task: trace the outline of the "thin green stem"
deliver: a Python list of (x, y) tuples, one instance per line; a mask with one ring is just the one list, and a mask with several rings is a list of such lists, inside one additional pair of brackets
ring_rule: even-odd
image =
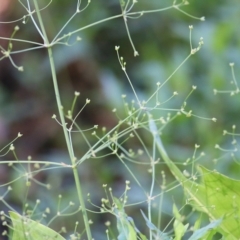
[[(153, 135), (154, 142), (153, 143), (153, 155), (151, 159), (151, 163), (152, 177), (151, 187), (150, 190), (148, 202), (148, 218), (150, 222), (152, 222), (151, 211), (152, 202), (154, 186), (155, 182), (155, 162), (156, 152), (156, 148), (155, 135)], [(153, 230), (149, 229), (150, 233), (150, 240), (152, 240), (153, 236), (152, 231)]]
[(28, 43), (37, 45), (42, 46), (42, 43), (35, 42), (27, 40), (21, 39), (12, 38), (4, 37), (0, 37), (1, 40), (8, 40), (9, 42), (9, 40), (13, 41), (20, 42)]
[[(67, 147), (69, 155), (72, 165), (75, 165), (75, 157), (73, 153), (72, 146), (69, 138), (63, 111), (62, 108), (61, 100), (59, 90), (57, 79), (55, 66), (53, 56), (52, 48), (48, 47), (48, 52), (51, 70), (52, 77), (54, 88), (56, 99), (58, 109), (62, 126)], [(92, 240), (91, 232), (90, 228), (86, 209), (81, 186), (77, 168), (76, 167), (72, 167), (75, 182), (77, 191), (78, 198), (82, 209), (83, 218), (86, 230), (87, 236), (89, 240)], [(33, 0), (37, 15), (41, 30), (44, 36), (44, 41), (46, 45), (49, 46), (49, 42), (45, 29), (39, 9), (38, 5), (37, 0)]]

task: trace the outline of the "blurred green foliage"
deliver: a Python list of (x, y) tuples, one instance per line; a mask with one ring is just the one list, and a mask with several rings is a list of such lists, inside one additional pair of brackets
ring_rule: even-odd
[[(232, 74), (228, 62), (234, 62), (236, 79), (240, 80), (240, 60), (239, 56), (240, 38), (239, 28), (240, 4), (237, 0), (204, 2), (191, 0), (183, 9), (190, 14), (197, 17), (205, 16), (206, 21), (200, 21), (187, 16), (173, 9), (168, 11), (144, 15), (136, 19), (127, 19), (134, 44), (140, 56), (135, 58), (125, 29), (123, 19), (119, 18), (99, 24), (78, 33), (83, 40), (70, 47), (59, 45), (54, 48), (55, 60), (64, 107), (68, 109), (72, 103), (74, 90), (81, 93), (77, 108), (81, 110), (86, 98), (91, 98), (91, 104), (81, 114), (78, 120), (84, 130), (98, 123), (100, 128), (105, 126), (110, 130), (118, 120), (110, 110), (116, 107), (121, 115), (124, 111), (121, 94), (126, 94), (130, 102), (134, 97), (127, 80), (120, 67), (115, 50), (116, 45), (120, 45), (120, 52), (127, 64), (127, 71), (136, 90), (142, 100), (146, 100), (155, 91), (157, 82), (164, 82), (190, 53), (189, 26), (193, 24), (192, 41), (196, 48), (201, 36), (204, 40), (204, 45), (200, 51), (188, 60), (162, 89), (159, 95), (161, 101), (168, 99), (175, 90), (179, 93), (177, 100), (173, 99), (163, 106), (167, 107), (179, 108), (194, 84), (198, 88), (188, 99), (188, 108), (193, 110), (194, 114), (208, 118), (217, 117), (217, 123), (195, 118), (179, 117), (166, 127), (162, 134), (162, 139), (172, 159), (177, 162), (183, 162), (193, 154), (195, 144), (201, 145), (199, 152), (204, 151), (205, 156), (200, 163), (211, 169), (215, 168), (229, 176), (238, 177), (239, 167), (228, 155), (216, 165), (213, 160), (224, 154), (214, 148), (215, 144), (222, 144), (227, 148), (231, 147), (231, 138), (221, 136), (224, 129), (230, 129), (234, 123), (239, 129), (239, 99), (228, 95), (213, 95), (213, 89), (231, 89)], [(17, 64), (24, 66), (24, 72), (20, 73), (11, 66), (8, 60), (2, 61), (0, 71), (0, 117), (4, 123), (6, 136), (0, 143), (2, 146), (20, 131), (25, 137), (16, 143), (20, 159), (31, 155), (37, 159), (42, 159), (65, 162), (65, 148), (60, 127), (50, 120), (52, 114), (57, 113), (47, 55), (45, 49), (19, 53), (14, 58)], [(130, 178), (129, 173), (114, 157), (85, 162), (78, 171), (84, 182), (86, 191), (91, 193), (93, 200), (99, 204), (103, 183), (109, 183), (119, 196), (123, 190), (125, 180)], [(120, 13), (121, 9), (118, 1), (97, 0), (91, 3), (87, 9), (71, 21), (63, 33), (70, 32), (97, 21)], [(77, 1), (54, 1), (42, 12), (48, 35), (51, 40), (63, 25), (75, 11)], [(66, 201), (74, 198), (73, 180), (71, 175), (60, 170), (54, 177), (44, 175), (39, 178), (58, 186), (52, 193), (52, 202), (59, 192), (65, 193)], [(20, 30), (15, 37), (42, 42), (29, 18), (26, 24), (20, 24)], [(135, 10), (160, 8), (173, 4), (168, 1), (151, 0), (147, 1), (139, 0)], [(146, 168), (130, 165), (145, 188), (150, 184)], [(19, 19), (24, 13), (22, 8), (14, 1), (5, 20)], [(79, 134), (73, 138), (77, 156), (82, 156), (88, 148)], [(166, 218), (165, 227), (172, 210), (168, 200), (174, 199), (179, 205), (178, 200), (170, 194), (164, 203)], [(130, 199), (137, 201), (143, 196), (134, 187)], [(14, 49), (29, 48), (30, 44), (15, 42)], [(95, 220), (101, 222), (98, 228), (103, 228), (105, 217), (100, 216)], [(16, 23), (4, 25), (10, 33)], [(127, 147), (137, 149), (139, 144), (134, 142)], [(43, 196), (41, 190), (33, 193), (35, 197)], [(156, 171), (168, 170), (160, 164)], [(89, 132), (87, 136), (90, 142), (95, 141)], [(76, 36), (72, 36), (70, 42), (74, 42)], [(166, 116), (167, 112), (155, 114)], [(160, 175), (156, 180), (161, 183)], [(48, 1), (42, 1), (43, 7)]]

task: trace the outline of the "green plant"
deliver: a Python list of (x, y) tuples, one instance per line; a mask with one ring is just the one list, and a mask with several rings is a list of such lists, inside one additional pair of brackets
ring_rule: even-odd
[[(105, 213), (113, 215), (117, 222), (117, 233), (106, 224), (109, 228), (106, 233), (106, 239), (130, 239), (181, 239), (189, 233), (189, 239), (212, 239), (215, 234), (219, 233), (226, 239), (238, 239), (240, 235), (238, 219), (238, 192), (239, 182), (228, 178), (220, 174), (200, 166), (196, 167), (195, 163), (203, 157), (201, 153), (197, 157), (198, 144), (196, 144), (193, 156), (182, 163), (183, 171), (168, 155), (162, 143), (160, 136), (169, 124), (173, 124), (178, 119), (194, 117), (200, 121), (216, 122), (215, 117), (202, 117), (194, 113), (189, 103), (192, 94), (197, 88), (193, 85), (189, 92), (180, 96), (175, 91), (162, 100), (161, 93), (179, 69), (202, 48), (203, 42), (201, 37), (196, 48), (192, 42), (192, 25), (190, 25), (190, 52), (182, 62), (163, 83), (156, 82), (156, 90), (145, 99), (140, 96), (128, 74), (125, 59), (118, 53), (122, 49), (118, 46), (112, 46), (116, 51), (120, 66), (133, 92), (134, 100), (129, 104), (126, 95), (122, 95), (123, 103), (123, 109), (113, 109), (118, 121), (112, 129), (108, 130), (103, 126), (101, 131), (96, 125), (86, 130), (77, 121), (78, 117), (90, 103), (90, 99), (86, 98), (82, 108), (75, 113), (76, 106), (80, 93), (76, 91), (70, 108), (67, 112), (61, 101), (56, 67), (53, 52), (55, 46), (60, 44), (68, 46), (74, 44), (81, 44), (81, 37), (76, 35), (89, 28), (114, 19), (122, 18), (134, 57), (139, 55), (134, 44), (128, 24), (130, 18), (140, 18), (146, 14), (174, 9), (199, 20), (204, 20), (204, 18), (196, 18), (183, 11), (182, 6), (187, 5), (185, 0), (179, 3), (175, 1), (170, 6), (160, 9), (132, 11), (137, 5), (137, 1), (120, 1), (120, 13), (86, 25), (66, 33), (68, 25), (79, 14), (95, 3), (87, 2), (84, 8), (81, 1), (76, 2), (75, 12), (66, 22), (52, 40), (49, 39), (44, 20), (44, 10), (52, 5), (52, 0), (46, 4), (35, 0), (18, 3), (28, 12), (19, 21), (32, 22), (43, 43), (28, 41), (15, 38), (20, 28), (16, 26), (10, 38), (0, 38), (7, 41), (7, 48), (1, 45), (2, 59), (8, 59), (17, 70), (23, 71), (23, 67), (15, 64), (12, 55), (26, 51), (46, 49), (48, 55), (59, 117), (55, 113), (52, 117), (62, 128), (67, 149), (69, 162), (64, 159), (56, 162), (35, 160), (30, 157), (26, 160), (19, 160), (13, 144), (16, 138), (0, 151), (4, 151), (9, 147), (4, 156), (11, 151), (15, 159), (0, 162), (9, 166), (15, 173), (10, 182), (2, 183), (1, 188), (8, 187), (2, 195), (0, 200), (12, 211), (8, 213), (2, 212), (3, 224), (8, 226), (12, 231), (10, 239), (63, 239), (62, 233), (68, 239), (92, 239), (91, 220), (88, 216), (92, 213), (101, 214)], [(83, 191), (80, 171), (84, 163), (99, 159), (103, 159), (113, 155), (125, 168), (126, 172), (131, 179), (131, 187), (128, 178), (122, 195), (115, 194), (113, 189), (103, 185), (106, 197), (102, 198), (99, 206), (92, 199), (92, 193), (87, 196)], [(50, 186), (48, 182), (41, 182), (35, 177), (40, 173), (50, 171), (55, 172), (58, 168), (68, 170), (74, 178), (75, 188), (74, 192), (77, 202), (71, 201), (62, 208), (63, 197), (60, 193), (57, 200), (57, 207), (52, 209), (47, 203), (44, 210), (39, 199), (31, 200), (31, 185), (36, 184), (48, 190), (56, 186)], [(197, 220), (193, 228), (193, 235), (190, 231), (189, 223), (183, 223), (182, 212), (177, 208), (178, 203), (173, 204), (173, 215), (169, 223), (174, 231), (168, 233), (162, 226), (162, 215), (164, 196), (171, 195), (173, 191), (182, 191), (186, 194), (181, 197), (183, 209), (187, 204), (193, 207), (191, 214), (196, 214), (195, 210), (206, 213), (212, 222), (201, 228), (202, 216), (197, 214)], [(48, 228), (58, 219), (62, 217), (72, 218), (76, 215), (83, 217), (83, 226), (79, 227), (78, 220), (70, 232), (64, 228), (60, 229), (56, 226), (58, 233)], [(19, 189), (23, 191), (21, 216), (17, 212), (4, 198), (13, 190), (18, 194)], [(135, 217), (128, 216), (128, 210), (131, 206), (136, 207), (140, 205), (146, 208), (140, 212), (142, 221), (146, 223), (147, 231), (138, 230)], [(77, 156), (74, 144), (75, 132), (80, 133), (79, 138), (83, 138), (88, 148), (81, 156)], [(128, 202), (128, 196), (132, 185), (136, 186), (143, 196), (140, 202)], [(147, 166), (150, 174), (146, 186), (142, 178), (137, 172), (138, 166)], [(14, 50), (15, 42), (22, 42), (35, 45), (22, 50)], [(173, 176), (166, 179), (167, 168), (161, 168), (163, 160)], [(231, 91), (232, 95), (239, 93), (237, 82), (233, 73), (236, 90)], [(76, 42), (71, 42), (71, 36), (76, 36)], [(177, 101), (172, 108), (171, 104), (176, 98)], [(137, 167), (133, 171), (132, 163)], [(156, 205), (157, 214), (155, 214), (154, 205)], [(97, 240), (103, 237), (94, 236)], [(8, 221), (12, 221), (12, 225), (8, 225)], [(201, 176), (202, 182), (197, 182)], [(88, 204), (86, 208), (86, 199)]]

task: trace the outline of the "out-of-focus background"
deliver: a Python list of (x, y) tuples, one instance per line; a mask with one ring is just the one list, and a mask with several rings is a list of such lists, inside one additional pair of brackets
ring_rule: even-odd
[[(224, 129), (231, 130), (233, 123), (239, 128), (239, 96), (221, 95), (213, 95), (213, 89), (233, 89), (232, 78), (229, 62), (234, 62), (236, 79), (240, 80), (240, 4), (237, 0), (204, 2), (190, 0), (188, 5), (181, 9), (196, 17), (205, 16), (206, 21), (199, 21), (173, 9), (166, 11), (144, 15), (136, 19), (128, 19), (130, 33), (139, 56), (135, 57), (126, 31), (123, 19), (119, 18), (99, 24), (78, 33), (69, 40), (73, 43), (77, 34), (82, 40), (70, 47), (58, 44), (53, 51), (63, 105), (66, 109), (70, 108), (76, 90), (81, 93), (76, 107), (79, 111), (88, 97), (91, 101), (76, 120), (83, 130), (98, 124), (100, 128), (104, 126), (109, 130), (119, 121), (111, 109), (116, 108), (121, 112), (124, 108), (121, 95), (126, 94), (129, 101), (135, 97), (119, 64), (115, 49), (116, 45), (120, 46), (120, 53), (127, 64), (127, 71), (136, 91), (141, 99), (148, 99), (155, 90), (157, 82), (164, 82), (190, 53), (189, 25), (193, 25), (192, 38), (193, 47), (197, 47), (200, 37), (203, 37), (204, 45), (201, 50), (187, 61), (161, 90), (159, 95), (162, 101), (168, 99), (175, 90), (179, 93), (177, 100), (172, 100), (166, 106), (178, 108), (194, 84), (198, 89), (188, 98), (188, 108), (193, 110), (194, 114), (209, 118), (217, 117), (217, 124), (210, 121), (193, 118), (180, 117), (167, 126), (161, 135), (167, 150), (174, 161), (183, 162), (193, 154), (195, 144), (201, 145), (199, 152), (204, 151), (205, 156), (200, 163), (211, 169), (216, 168), (229, 176), (239, 178), (239, 166), (227, 155), (215, 165), (213, 160), (223, 156), (223, 152), (215, 149), (215, 144), (221, 144), (225, 149), (230, 149), (232, 139), (221, 136)], [(61, 162), (68, 162), (68, 157), (61, 127), (51, 117), (57, 110), (46, 49), (18, 53), (12, 57), (16, 65), (25, 67), (23, 72), (18, 72), (7, 58), (0, 61), (0, 148), (8, 144), (20, 131), (24, 136), (14, 143), (19, 159), (26, 159), (30, 154), (33, 159)], [(79, 173), (83, 183), (85, 194), (91, 193), (93, 202), (99, 205), (104, 193), (101, 187), (104, 182), (110, 185), (118, 196), (124, 191), (125, 180), (133, 180), (122, 164), (114, 156), (93, 161), (89, 160), (80, 166)], [(44, 207), (56, 204), (58, 195), (63, 194), (65, 203), (76, 198), (72, 174), (66, 170), (55, 170), (39, 174), (38, 181), (50, 183), (55, 186), (48, 197), (44, 194), (45, 190), (38, 185), (28, 193), (29, 201), (41, 198)], [(121, 13), (119, 1), (98, 0), (91, 3), (87, 9), (75, 17), (63, 32), (68, 33), (94, 22)], [(52, 39), (63, 25), (75, 12), (77, 1), (53, 1), (42, 13), (48, 36)], [(21, 28), (14, 37), (41, 43), (41, 38), (28, 17), (25, 25), (22, 21), (8, 24), (0, 23), (0, 37), (10, 37), (16, 24)], [(6, 22), (21, 18), (26, 12), (19, 2), (15, 0), (0, 1), (0, 22)], [(146, 10), (162, 8), (171, 4), (171, 2), (153, 0), (145, 1), (139, 0), (134, 10)], [(93, 215), (95, 226), (96, 239), (104, 239), (104, 222), (111, 216)], [(146, 168), (130, 165), (137, 177), (141, 176), (140, 180), (143, 187), (149, 189), (150, 180)], [(24, 189), (16, 185), (20, 191), (8, 196), (8, 202), (16, 209), (21, 210)], [(79, 133), (73, 136), (75, 152), (79, 158), (86, 152), (87, 146)], [(0, 165), (0, 185), (15, 178), (14, 172), (4, 165)], [(166, 201), (163, 215), (167, 217), (162, 228), (170, 220), (171, 204)], [(30, 43), (13, 42), (13, 50), (19, 50), (31, 47)], [(137, 202), (141, 198), (141, 191), (133, 187), (132, 194)], [(131, 208), (129, 215), (141, 216), (137, 205), (135, 211)], [(8, 42), (0, 38), (0, 45), (6, 49)], [(13, 159), (12, 154), (0, 158), (6, 160)], [(70, 228), (71, 222), (64, 222), (64, 217), (61, 221)], [(91, 143), (93, 139), (90, 131), (87, 135)], [(75, 216), (71, 218), (73, 222), (80, 216)], [(43, 7), (47, 1), (39, 2)], [(159, 175), (163, 167), (158, 166)], [(144, 226), (144, 220), (137, 226)], [(161, 176), (156, 180), (161, 183)], [(6, 210), (5, 206), (1, 205), (2, 209)], [(1, 194), (5, 191), (2, 186)], [(84, 0), (83, 6), (87, 4)], [(176, 198), (170, 196), (171, 200)]]

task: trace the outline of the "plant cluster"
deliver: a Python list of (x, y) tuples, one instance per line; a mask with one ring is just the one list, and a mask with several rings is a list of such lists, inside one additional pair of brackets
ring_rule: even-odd
[[(191, 97), (198, 89), (194, 84), (185, 95), (174, 90), (166, 99), (162, 93), (180, 69), (198, 54), (204, 44), (202, 36), (197, 43), (193, 40), (193, 26), (189, 25), (189, 52), (178, 67), (164, 80), (156, 82), (155, 91), (147, 96), (140, 95), (128, 71), (128, 64), (121, 52), (122, 48), (121, 42), (116, 46), (110, 46), (116, 51), (116, 59), (123, 74), (121, 78), (126, 80), (132, 93), (120, 95), (122, 105), (113, 109), (111, 114), (116, 120), (112, 128), (95, 124), (87, 128), (78, 120), (93, 101), (90, 96), (83, 100), (80, 109), (78, 102), (85, 94), (76, 90), (69, 108), (62, 98), (64, 94), (59, 89), (59, 82), (56, 66), (55, 49), (59, 47), (71, 47), (82, 44), (83, 38), (82, 32), (107, 22), (122, 19), (132, 49), (133, 57), (141, 55), (134, 43), (129, 22), (151, 14), (170, 10), (174, 10), (197, 21), (205, 21), (204, 17), (194, 17), (183, 9), (189, 4), (186, 0), (176, 1), (163, 8), (148, 10), (138, 9), (138, 0), (120, 0), (118, 14), (98, 20), (68, 32), (70, 24), (96, 2), (76, 0), (73, 14), (53, 37), (49, 37), (45, 13), (55, 1), (19, 0), (17, 4), (23, 8), (25, 12), (21, 18), (10, 22), (1, 22), (1, 25), (15, 24), (10, 37), (0, 37), (1, 60), (8, 60), (20, 75), (28, 66), (19, 65), (13, 56), (27, 52), (45, 50), (48, 56), (54, 93), (58, 112), (48, 116), (62, 132), (68, 155), (55, 161), (43, 159), (39, 160), (29, 155), (26, 159), (19, 158), (15, 144), (25, 137), (20, 133), (0, 150), (1, 156), (0, 166), (11, 174), (11, 179), (0, 184), (1, 217), (3, 229), (2, 236), (13, 240), (34, 239), (54, 239), (58, 240), (69, 239), (116, 239), (120, 240), (155, 239), (174, 240), (189, 239), (223, 239), (232, 240), (240, 238), (239, 210), (240, 196), (240, 182), (224, 175), (215, 170), (210, 170), (198, 163), (207, 156), (196, 142), (193, 146), (193, 153), (181, 162), (175, 161), (170, 148), (166, 147), (163, 139), (169, 125), (174, 125), (175, 121), (187, 118), (191, 120), (209, 122), (213, 125), (219, 123), (215, 116), (203, 116), (191, 107)], [(124, 187), (119, 191), (112, 186), (111, 179), (107, 183), (95, 182), (95, 190), (88, 190), (83, 179), (85, 164), (93, 165), (98, 160), (105, 166), (107, 158), (113, 160), (113, 168), (116, 172), (120, 163), (124, 168)], [(238, 149), (236, 127), (234, 124), (231, 131), (224, 130), (222, 134), (232, 136), (230, 146), (223, 147), (216, 143), (215, 148), (221, 152), (220, 157), (213, 159), (216, 167), (220, 158), (227, 157), (238, 163), (237, 159)], [(70, 175), (74, 183), (70, 190), (61, 190), (51, 203), (46, 196), (61, 188), (58, 184), (64, 174)], [(228, 94), (232, 97), (237, 97), (239, 93), (238, 83), (234, 72), (234, 64), (230, 62), (233, 89), (227, 90), (213, 89), (214, 94)], [(40, 38), (39, 42), (18, 38), (19, 31), (33, 25)], [(9, 201), (9, 196), (19, 199), (21, 206), (16, 206)], [(23, 43), (28, 47), (21, 49), (15, 49), (15, 44)], [(34, 189), (40, 189), (40, 198), (34, 198)], [(97, 216), (104, 216), (104, 223), (97, 222)], [(105, 229), (101, 230), (96, 225), (103, 225)], [(83, 150), (79, 152), (79, 141)], [(38, 177), (44, 173), (45, 179)], [(47, 132), (51, 129), (42, 129)]]

